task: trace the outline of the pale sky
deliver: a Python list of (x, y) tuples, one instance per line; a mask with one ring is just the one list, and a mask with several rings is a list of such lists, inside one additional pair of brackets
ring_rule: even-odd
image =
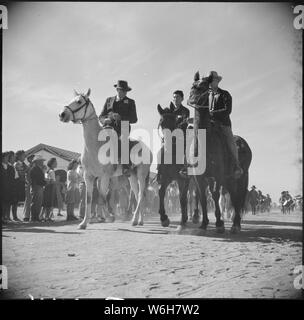
[(91, 87), (91, 99), (99, 115), (106, 98), (115, 95), (114, 83), (119, 79), (127, 80), (133, 89), (128, 96), (136, 101), (139, 122), (133, 128), (144, 128), (150, 131), (157, 126), (159, 119), (156, 107), (158, 103), (168, 107), (174, 90), (181, 89), (188, 98), (194, 74), (198, 69), (203, 75), (214, 69), (224, 77), (219, 86), (230, 92), (233, 98), (232, 120), (233, 132), (245, 138), (252, 150), (253, 158), (249, 173), (249, 187), (253, 184), (264, 193), (269, 193), (276, 202), (282, 190), (289, 190), (291, 194), (302, 193), (302, 129), (301, 125), (302, 109), (301, 101), (302, 57), (301, 31), (293, 28), (294, 13), (289, 4), (273, 3), (57, 3), (36, 3), (23, 2), (8, 8), (8, 29), (3, 31), (3, 121), (2, 126), (3, 150), (28, 149), (41, 143), (82, 153), (83, 141), (81, 125), (65, 124), (59, 121), (58, 115), (66, 104), (73, 98), (73, 89), (84, 91)]

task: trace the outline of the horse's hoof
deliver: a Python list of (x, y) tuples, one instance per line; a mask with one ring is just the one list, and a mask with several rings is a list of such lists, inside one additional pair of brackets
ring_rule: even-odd
[(230, 233), (235, 234), (240, 233), (241, 229), (241, 227), (237, 226), (232, 226), (230, 230)]
[(192, 221), (194, 224), (198, 224), (199, 222), (199, 217), (194, 217), (193, 216)]
[(203, 228), (200, 227), (198, 230), (198, 234), (199, 236), (203, 236), (206, 235), (207, 231), (207, 227)]
[(132, 221), (132, 226), (134, 226), (138, 225), (138, 222), (135, 220)]
[(143, 226), (144, 225), (143, 221), (139, 221), (138, 224), (139, 226)]
[(108, 219), (110, 223), (111, 223), (115, 221), (115, 216), (114, 215), (110, 215)]
[(78, 225), (78, 229), (82, 229), (82, 230), (86, 229), (86, 224), (82, 224), (82, 223)]
[(176, 230), (176, 231), (179, 235), (186, 227), (185, 225), (179, 225)]
[(207, 230), (208, 223), (204, 223), (204, 221), (199, 228), (203, 230)]
[(161, 222), (162, 226), (164, 227), (168, 227), (170, 223), (170, 221), (168, 217), (167, 219)]
[(100, 218), (96, 221), (99, 223), (105, 223), (106, 221), (106, 219), (104, 218)]
[(223, 226), (218, 226), (220, 227), (216, 227), (216, 232), (219, 233), (224, 233), (225, 231), (225, 227)]

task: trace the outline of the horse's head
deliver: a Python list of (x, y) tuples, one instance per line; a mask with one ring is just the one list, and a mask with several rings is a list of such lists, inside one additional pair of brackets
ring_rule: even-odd
[(171, 102), (169, 108), (164, 108), (164, 109), (158, 104), (157, 108), (159, 115), (160, 113), (161, 118), (159, 122), (159, 127), (162, 129), (168, 129), (171, 131), (172, 131), (177, 128), (177, 117), (174, 113), (174, 106), (172, 102)]
[(162, 129), (167, 129), (171, 131), (172, 131), (178, 128), (183, 130), (184, 131), (187, 127), (188, 126), (187, 119), (185, 119), (181, 116), (174, 113), (175, 108), (172, 102), (171, 102), (169, 108), (165, 108), (163, 109), (159, 104), (157, 107), (159, 115), (160, 113), (161, 118), (159, 123), (159, 127)]
[(188, 105), (194, 107), (198, 108), (199, 107), (206, 106), (207, 103), (208, 105), (208, 97), (209, 85), (210, 81), (209, 77), (204, 77), (200, 78), (199, 72), (197, 71), (194, 76), (194, 81), (191, 88), (189, 98), (187, 102)]
[(96, 114), (94, 107), (89, 98), (89, 96), (91, 91), (89, 88), (86, 94), (81, 94), (75, 91), (74, 92), (75, 96), (74, 98), (68, 105), (64, 106), (64, 110), (59, 115), (60, 121), (64, 122), (68, 122), (71, 121), (75, 123), (82, 123), (86, 121), (87, 120), (97, 117)]

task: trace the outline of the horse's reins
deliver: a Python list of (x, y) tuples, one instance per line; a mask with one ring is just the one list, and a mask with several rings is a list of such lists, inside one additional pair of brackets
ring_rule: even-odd
[[(188, 99), (187, 104), (188, 105), (196, 109), (209, 109), (209, 106), (204, 106), (196, 104), (191, 104)], [(197, 97), (196, 101), (198, 101), (204, 96), (208, 94), (208, 90), (206, 90), (206, 91), (202, 93)]]
[[(72, 113), (73, 119), (72, 121), (75, 123), (78, 121), (80, 121), (82, 123), (86, 120), (91, 120), (89, 119), (85, 119), (88, 107), (91, 102), (89, 99), (87, 101), (86, 99), (82, 94), (81, 96), (85, 101), (85, 103), (77, 108), (78, 109), (72, 110), (69, 106), (65, 106), (65, 108), (66, 108)], [(80, 119), (77, 120), (75, 117), (75, 113), (76, 113), (82, 109), (82, 108), (86, 107), (85, 108), (84, 116)]]

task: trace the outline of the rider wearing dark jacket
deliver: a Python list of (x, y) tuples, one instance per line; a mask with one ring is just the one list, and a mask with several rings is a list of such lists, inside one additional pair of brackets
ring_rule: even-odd
[(237, 147), (232, 133), (230, 116), (232, 109), (232, 98), (228, 91), (222, 89), (217, 86), (222, 79), (222, 77), (218, 75), (216, 71), (211, 71), (208, 76), (209, 86), (209, 110), (211, 119), (219, 124), (222, 132), (234, 161), (236, 169), (235, 172), (236, 179), (242, 175), (243, 171), (239, 164), (238, 153)]
[[(118, 82), (113, 86), (116, 88), (117, 94), (116, 96), (107, 98), (102, 111), (99, 117), (99, 119), (102, 124), (106, 124), (107, 117), (110, 112), (119, 114), (121, 118), (121, 121), (129, 121), (129, 134), (131, 129), (130, 123), (131, 124), (137, 123), (137, 115), (135, 101), (127, 97), (127, 92), (132, 90), (128, 85), (127, 81), (122, 80), (118, 80)], [(130, 170), (129, 164), (122, 164), (123, 169), (123, 173), (128, 175)], [(119, 137), (121, 132), (119, 127), (118, 132)], [(119, 138), (119, 147), (121, 142)], [(120, 156), (120, 151), (119, 154)]]
[[(173, 114), (178, 115), (176, 116), (180, 117), (180, 122), (189, 120), (190, 112), (188, 108), (182, 105), (182, 100), (183, 102), (184, 96), (183, 91), (179, 90), (177, 90), (173, 92), (173, 102), (175, 109), (173, 110)], [(161, 168), (160, 164), (158, 164), (157, 169), (157, 182), (160, 183), (161, 181)], [(164, 150), (162, 146), (161, 153), (161, 160), (163, 157), (163, 152)], [(183, 173), (183, 171), (187, 170), (185, 166), (181, 173)]]

